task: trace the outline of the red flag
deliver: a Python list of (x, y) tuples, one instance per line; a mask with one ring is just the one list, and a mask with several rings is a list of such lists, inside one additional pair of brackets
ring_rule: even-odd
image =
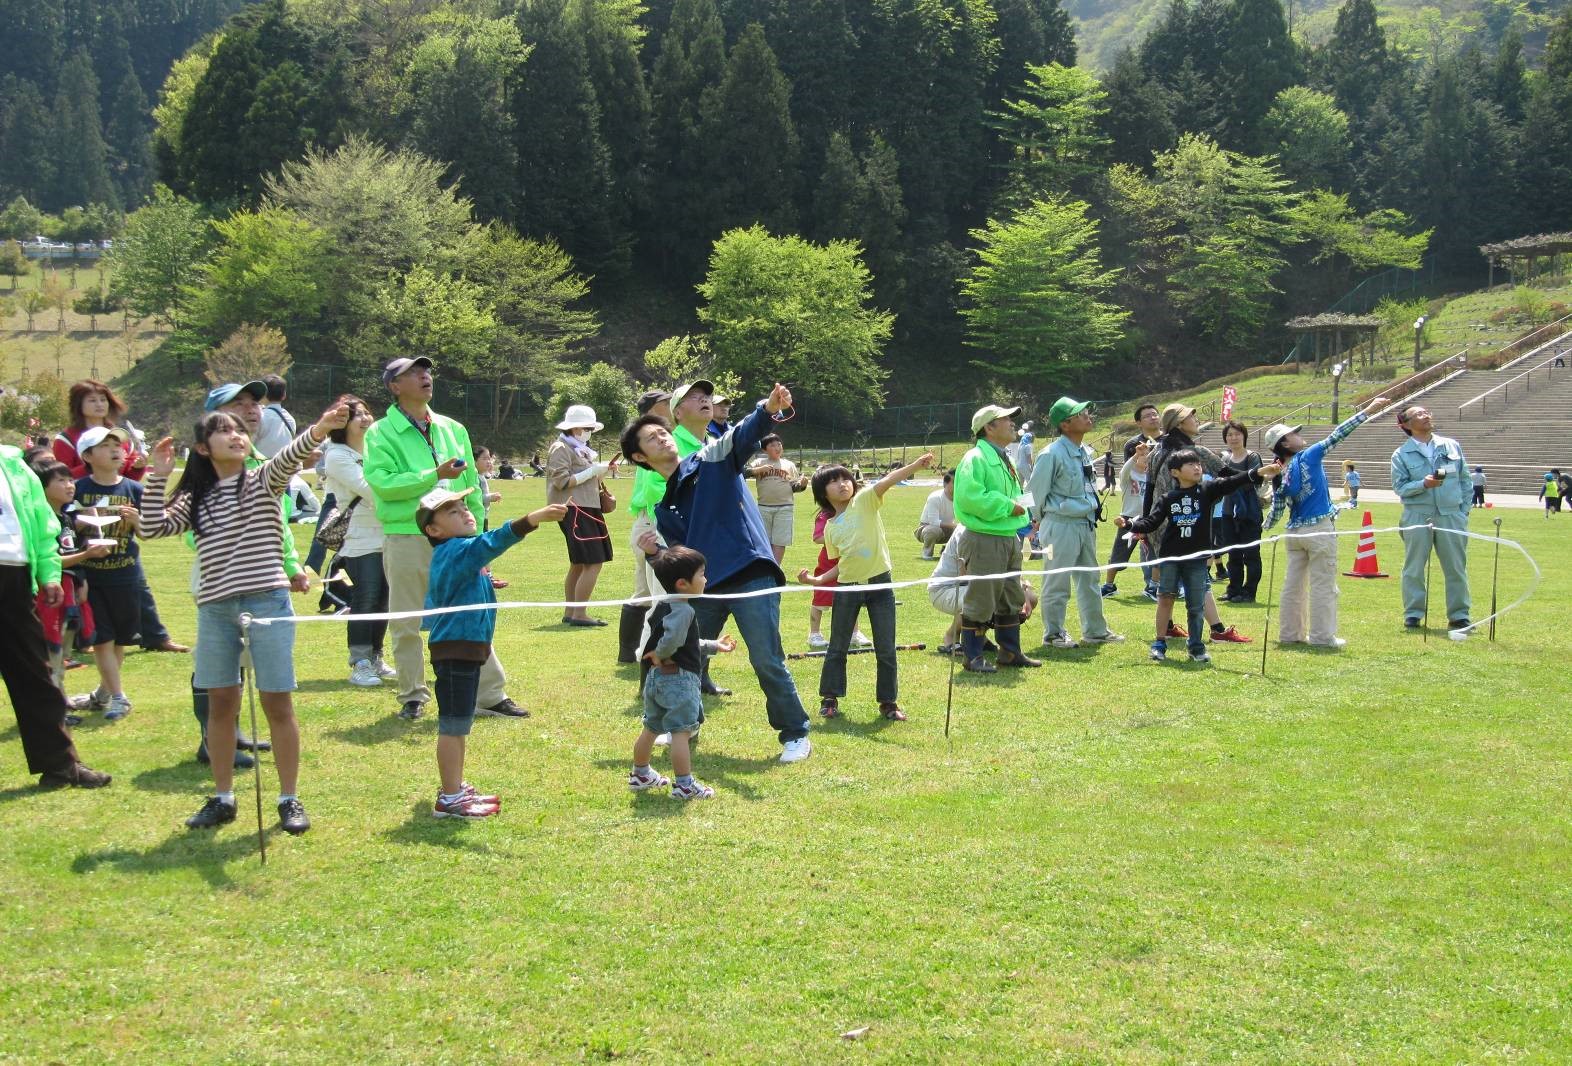
[(1233, 386), (1224, 386), (1221, 410), (1221, 418), (1224, 422), (1230, 419), (1237, 400), (1237, 392)]

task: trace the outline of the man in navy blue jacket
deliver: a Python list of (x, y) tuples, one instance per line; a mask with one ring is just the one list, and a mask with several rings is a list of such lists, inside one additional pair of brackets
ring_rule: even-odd
[[(651, 557), (664, 545), (682, 544), (700, 551), (707, 560), (708, 594), (740, 593), (782, 587), (785, 581), (744, 478), (747, 464), (772, 424), (770, 416), (791, 407), (791, 392), (778, 383), (764, 402), (719, 438), (708, 440), (700, 450), (680, 460), (666, 421), (656, 416), (643, 416), (624, 429), (620, 444), (624, 457), (642, 468), (654, 470), (667, 480), (666, 494), (655, 509), (657, 529), (641, 538), (640, 547)], [(810, 756), (809, 721), (787, 667), (780, 637), (780, 596), (766, 595), (736, 600), (698, 599), (694, 605), (702, 637), (716, 640), (729, 616), (734, 617), (766, 699), (768, 718), (784, 746), (781, 762), (799, 762)]]

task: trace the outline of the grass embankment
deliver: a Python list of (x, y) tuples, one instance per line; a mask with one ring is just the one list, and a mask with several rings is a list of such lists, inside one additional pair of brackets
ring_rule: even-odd
[[(62, 317), (55, 308), (36, 312), (31, 331), (21, 304), (22, 293), (40, 289), (47, 273), (35, 264), (31, 273), (15, 280), (15, 289), (0, 289), (0, 303), (8, 303), (12, 313), (0, 316), (0, 384), (11, 386), (27, 374), (51, 373), (68, 382), (92, 376), (107, 381), (129, 371), (168, 336), (168, 332), (152, 320), (129, 320), (120, 311), (92, 317), (67, 309)], [(70, 270), (58, 269), (57, 277), (69, 286), (72, 301), (108, 283), (109, 269), (102, 264), (78, 267), (73, 281)]]
[[(432, 820), (434, 721), (398, 721), (393, 691), (350, 688), (339, 623), (299, 627), (297, 705), (306, 742), (301, 790), (317, 825), (299, 840), (272, 830), (275, 779), (264, 776), (270, 863), (257, 866), (249, 777), (241, 777), (240, 824), (198, 836), (180, 826), (209, 785), (195, 763), (185, 657), (133, 654), (125, 667), (135, 713), (115, 726), (93, 719), (77, 732), (83, 755), (117, 777), (104, 792), (36, 793), (11, 728), (0, 739), (0, 920), (0, 1028), (8, 1061), (188, 1062), (813, 1061), (1471, 1061), (1500, 1056), (1555, 1062), (1571, 1056), (1572, 867), (1572, 729), (1560, 641), (1571, 584), (1562, 548), (1569, 519), (1496, 511), (1551, 571), (1535, 599), (1503, 621), (1498, 643), (1403, 634), (1396, 581), (1342, 582), (1343, 653), (1273, 650), (1263, 680), (1259, 645), (1217, 647), (1211, 668), (1145, 661), (1152, 610), (1130, 574), (1107, 610), (1130, 644), (1052, 653), (1044, 670), (955, 679), (953, 738), (943, 739), (947, 662), (931, 651), (900, 653), (905, 725), (876, 720), (871, 655), (853, 656), (845, 719), (815, 731), (812, 760), (786, 768), (743, 653), (716, 663), (735, 696), (712, 703), (695, 766), (719, 796), (690, 806), (624, 791), (628, 752), (638, 726), (634, 668), (612, 666), (617, 630), (567, 630), (551, 609), (504, 614), (497, 647), (530, 720), (477, 722), (468, 777), (506, 797), (502, 816), (474, 826)], [(546, 529), (497, 562), (511, 599), (557, 598), (566, 561), (560, 534)], [(185, 548), (159, 541), (144, 553), (163, 611), (177, 637), (195, 637)], [(885, 506), (897, 579), (928, 574), (909, 532), (927, 490), (900, 488)], [(899, 615), (900, 640), (936, 643), (946, 621), (909, 589)], [(617, 511), (602, 596), (628, 590), (627, 514)], [(807, 597), (790, 595), (783, 612), (786, 647), (805, 648)], [(1488, 604), (1491, 554), (1476, 544), (1470, 557), (1477, 614)], [(541, 482), (506, 484), (505, 515), (539, 504)], [(1266, 608), (1226, 606), (1225, 617), (1259, 639)], [(1526, 565), (1502, 555), (1502, 600), (1527, 586)], [(812, 562), (805, 506), (787, 566)], [(817, 692), (817, 661), (791, 664), (806, 702)], [(1388, 534), (1377, 539), (1385, 570), (1401, 566), (1400, 545)]]

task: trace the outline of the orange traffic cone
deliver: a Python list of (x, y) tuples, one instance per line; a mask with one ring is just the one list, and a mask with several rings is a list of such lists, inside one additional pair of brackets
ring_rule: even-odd
[(1386, 578), (1390, 576), (1379, 570), (1375, 540), (1372, 530), (1373, 520), (1371, 512), (1367, 510), (1363, 514), (1362, 531), (1358, 540), (1353, 571), (1345, 572), (1345, 576), (1361, 578)]

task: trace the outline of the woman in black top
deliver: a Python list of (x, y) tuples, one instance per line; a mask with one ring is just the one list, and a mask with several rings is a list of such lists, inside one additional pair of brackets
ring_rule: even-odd
[[(1237, 490), (1224, 498), (1218, 545), (1228, 548), (1228, 584), (1225, 598), (1227, 602), (1254, 602), (1261, 577), (1262, 563), (1259, 545), (1241, 548), (1235, 546), (1259, 540), (1262, 534), (1263, 514), (1256, 488), (1252, 485)], [(1226, 447), (1221, 456), (1230, 472), (1245, 472), (1259, 468), (1263, 462), (1257, 453), (1247, 449), (1248, 428), (1238, 421), (1230, 420), (1225, 424), (1223, 434)]]

